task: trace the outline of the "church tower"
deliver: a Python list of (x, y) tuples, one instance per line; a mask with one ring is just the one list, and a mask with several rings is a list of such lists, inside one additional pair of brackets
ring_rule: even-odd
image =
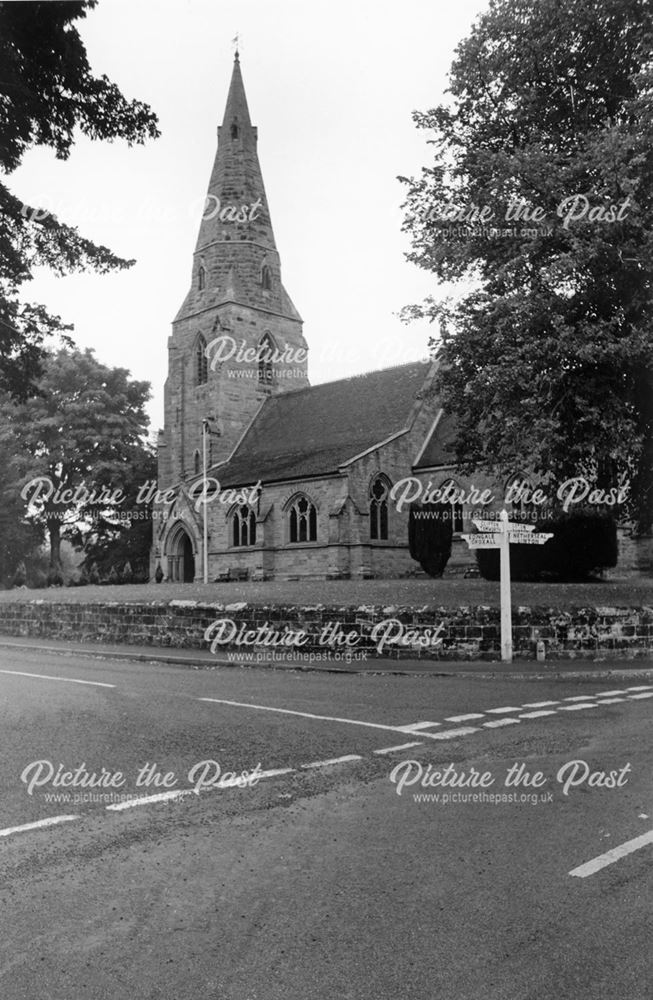
[(164, 393), (164, 428), (159, 434), (158, 459), (158, 489), (170, 489), (201, 472), (202, 422), (210, 418), (212, 427), (210, 465), (227, 459), (267, 396), (307, 386), (307, 346), (302, 333), (302, 320), (282, 284), (280, 264), (257, 152), (257, 129), (251, 123), (237, 52), (222, 124), (218, 129), (218, 144), (193, 257), (190, 288), (175, 319), (168, 343), (169, 361)]

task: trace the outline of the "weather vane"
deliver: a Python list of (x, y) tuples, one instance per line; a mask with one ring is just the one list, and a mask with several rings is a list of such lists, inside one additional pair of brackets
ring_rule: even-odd
[(232, 43), (234, 47), (234, 53), (236, 60), (239, 56), (239, 53), (241, 41), (241, 37), (238, 31), (232, 40)]

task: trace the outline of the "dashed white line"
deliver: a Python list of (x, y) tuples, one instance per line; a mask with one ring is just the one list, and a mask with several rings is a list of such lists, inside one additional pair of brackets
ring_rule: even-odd
[(632, 686), (626, 689), (629, 691), (645, 691), (645, 690), (649, 691), (653, 689), (653, 686), (649, 685), (642, 686)]
[(462, 722), (480, 719), (484, 717), (484, 713), (470, 713), (466, 714), (457, 716), (447, 717), (445, 721), (452, 722)]
[(585, 703), (581, 704), (577, 703), (573, 703), (575, 704), (560, 706), (559, 711), (574, 711), (588, 709), (592, 708), (596, 708), (599, 706), (595, 703)]
[(600, 698), (612, 696), (623, 695), (627, 693), (625, 690), (614, 690), (612, 691), (608, 691), (597, 693), (594, 697)]
[(593, 695), (585, 695), (581, 696), (573, 696), (562, 699), (567, 702), (587, 702), (591, 698), (596, 697)]
[(521, 706), (518, 707), (513, 706), (509, 707), (503, 707), (490, 709), (486, 710), (488, 714), (499, 714), (517, 712), (521, 712)]
[(653, 696), (653, 692), (648, 692), (644, 693), (632, 694), (627, 697), (632, 700), (651, 698)]
[(490, 721), (483, 724), (485, 728), (496, 728), (514, 724), (519, 724), (519, 719), (509, 718), (504, 718), (496, 720)]
[(649, 832), (631, 840), (609, 851), (570, 871), (569, 875), (573, 877), (585, 878), (610, 865), (631, 853), (653, 843), (653, 830)]
[(432, 739), (440, 740), (441, 739), (445, 740), (457, 738), (458, 737), (472, 734), (478, 731), (478, 727), (461, 727), (463, 728), (442, 731), (435, 734), (429, 734)]
[(627, 699), (620, 697), (616, 697), (612, 698), (603, 698), (597, 703), (599, 706), (604, 705), (610, 705), (618, 703), (622, 703)]
[(41, 679), (55, 681), (59, 681), (94, 686), (98, 686), (108, 688), (115, 688), (114, 684), (62, 677), (38, 674), (20, 671), (4, 669), (0, 669), (0, 673), (22, 676)]
[(395, 746), (380, 749), (372, 751), (375, 754), (388, 754), (396, 751), (400, 751), (424, 745), (421, 741), (416, 742), (411, 742)]
[(304, 769), (324, 767), (346, 762), (355, 761), (363, 759), (360, 755), (344, 755), (344, 756), (327, 760), (319, 761), (301, 765)]
[(0, 830), (0, 837), (5, 837), (13, 834), (52, 826), (78, 819), (79, 815), (62, 815), (44, 819), (21, 825)]
[(553, 710), (539, 710), (534, 712), (523, 713), (518, 717), (521, 719), (533, 719), (548, 716), (555, 715), (557, 711)]
[(534, 708), (536, 709), (548, 707), (559, 704), (559, 701), (548, 700), (550, 701), (543, 701), (532, 703), (526, 703), (521, 707), (528, 708)]

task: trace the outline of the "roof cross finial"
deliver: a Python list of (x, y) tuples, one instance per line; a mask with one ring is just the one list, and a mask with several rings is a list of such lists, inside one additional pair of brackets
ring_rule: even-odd
[(234, 45), (234, 55), (235, 61), (239, 61), (239, 55), (240, 43), (241, 39), (238, 31), (232, 40), (232, 44)]

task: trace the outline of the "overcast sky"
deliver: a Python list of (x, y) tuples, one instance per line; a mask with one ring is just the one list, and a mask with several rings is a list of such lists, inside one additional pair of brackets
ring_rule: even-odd
[(239, 32), (242, 69), (252, 121), (259, 128), (259, 153), (286, 288), (302, 316), (309, 349), (309, 376), (313, 384), (426, 356), (430, 328), (425, 323), (404, 327), (395, 315), (406, 304), (448, 291), (404, 259), (409, 244), (401, 232), (403, 192), (396, 175), (417, 173), (430, 159), (427, 135), (414, 127), (410, 112), (431, 107), (442, 101), (454, 50), (488, 0), (241, 0), (102, 0), (79, 25), (94, 73), (108, 75), (127, 96), (147, 101), (159, 117), (162, 136), (142, 147), (79, 140), (68, 162), (57, 161), (48, 149), (32, 150), (9, 180), (11, 190), (28, 203), (42, 205), (98, 243), (137, 263), (128, 271), (106, 276), (88, 274), (57, 278), (41, 271), (23, 293), (28, 301), (40, 301), (75, 327), (73, 336), (80, 347), (92, 346), (101, 362), (127, 367), (136, 378), (150, 380), (153, 394), (150, 410), (154, 432), (163, 422), (162, 393), (167, 367), (167, 342), (173, 318), (189, 287), (191, 260), (232, 69), (234, 36)]

